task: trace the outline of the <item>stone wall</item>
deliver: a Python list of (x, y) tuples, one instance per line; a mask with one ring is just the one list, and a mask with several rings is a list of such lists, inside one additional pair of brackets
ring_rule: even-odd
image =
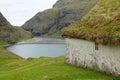
[[(66, 59), (66, 63), (71, 64), (78, 66), (85, 67), (85, 68), (96, 69), (94, 70), (105, 72), (105, 73), (117, 76), (120, 76), (120, 46), (104, 45), (99, 44), (97, 45), (95, 47), (95, 43), (93, 42), (88, 41), (84, 40), (76, 39), (72, 39), (66, 38), (67, 50)], [(94, 48), (97, 46), (98, 48), (99, 49)]]

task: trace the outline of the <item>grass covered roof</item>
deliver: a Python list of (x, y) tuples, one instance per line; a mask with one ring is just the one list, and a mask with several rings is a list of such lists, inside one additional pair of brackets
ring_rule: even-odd
[(117, 45), (120, 44), (120, 0), (100, 0), (92, 10), (80, 21), (78, 21), (63, 29), (62, 31), (62, 35), (67, 37), (74, 38), (83, 39), (98, 42), (96, 43), (106, 44), (104, 45), (109, 44), (113, 44)]

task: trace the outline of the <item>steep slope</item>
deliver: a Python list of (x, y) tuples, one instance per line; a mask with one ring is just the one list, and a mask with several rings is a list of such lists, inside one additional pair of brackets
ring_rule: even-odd
[(30, 39), (32, 36), (33, 35), (29, 32), (25, 30), (19, 26), (14, 26), (14, 27), (17, 31), (18, 37), (19, 37), (17, 41), (22, 41), (23, 40)]
[(62, 31), (62, 35), (68, 37), (84, 39), (94, 41), (98, 43), (105, 44), (116, 44), (116, 45), (120, 44), (120, 0), (100, 0), (98, 4), (85, 16), (82, 20), (70, 25), (70, 26), (63, 29)]
[(55, 3), (57, 4), (54, 4), (52, 9), (46, 10), (42, 12), (40, 12), (37, 14), (32, 18), (28, 21), (22, 26), (23, 28), (24, 29), (31, 32), (33, 35), (34, 36), (40, 36), (44, 34), (52, 35), (56, 33), (60, 33), (58, 32), (64, 27), (65, 27), (74, 22), (81, 19), (98, 1), (99, 0), (59, 0)]
[[(23, 32), (19, 31), (17, 28), (14, 27), (6, 20), (6, 18), (2, 15), (2, 13), (0, 12), (0, 42), (4, 41), (8, 43), (13, 43), (16, 42), (18, 39), (24, 36), (24, 35), (21, 35), (21, 33), (25, 33), (26, 31), (22, 31)], [(31, 36), (29, 35), (29, 36)], [(30, 34), (30, 33), (29, 33)]]
[(18, 38), (16, 34), (14, 33), (16, 33), (16, 29), (14, 29), (10, 23), (6, 20), (4, 16), (0, 13), (0, 40), (3, 40), (9, 42), (7, 43), (12, 43), (16, 41)]
[(41, 36), (39, 35), (44, 34), (48, 32), (49, 32), (49, 31), (52, 27), (56, 27), (57, 23), (56, 25), (57, 21), (58, 14), (57, 16), (58, 13), (58, 10), (56, 9), (50, 9), (48, 10), (47, 10), (43, 12), (41, 12), (36, 15), (31, 19), (28, 21), (22, 26), (23, 28), (24, 29), (28, 31), (32, 32), (32, 34), (36, 36)]

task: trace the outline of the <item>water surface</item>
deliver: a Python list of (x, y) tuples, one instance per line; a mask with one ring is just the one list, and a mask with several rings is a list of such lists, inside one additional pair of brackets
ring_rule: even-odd
[(65, 44), (20, 44), (22, 45), (17, 44), (12, 46), (11, 46), (6, 49), (18, 55), (19, 56), (23, 57), (24, 58), (30, 58), (28, 57), (37, 58), (42, 56), (51, 57), (55, 57), (65, 55)]

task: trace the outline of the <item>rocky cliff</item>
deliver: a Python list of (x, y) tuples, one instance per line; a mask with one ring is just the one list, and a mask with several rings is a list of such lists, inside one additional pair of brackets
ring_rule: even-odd
[(29, 35), (30, 38), (30, 33), (25, 31), (24, 29), (21, 33), (20, 28), (18, 29), (17, 27), (13, 27), (6, 19), (2, 14), (0, 11), (0, 41), (6, 41), (8, 43), (12, 43), (16, 42), (19, 38), (26, 36), (26, 35), (21, 34), (24, 33), (28, 33)]
[(45, 10), (45, 11), (37, 13), (34, 17), (27, 21), (22, 27), (24, 29), (31, 32), (33, 35), (34, 36), (40, 36), (45, 34), (50, 35), (54, 35), (54, 34), (59, 32), (63, 27), (65, 27), (74, 22), (81, 19), (85, 14), (89, 12), (89, 10), (99, 1), (97, 0), (59, 0), (54, 4), (52, 9)]

